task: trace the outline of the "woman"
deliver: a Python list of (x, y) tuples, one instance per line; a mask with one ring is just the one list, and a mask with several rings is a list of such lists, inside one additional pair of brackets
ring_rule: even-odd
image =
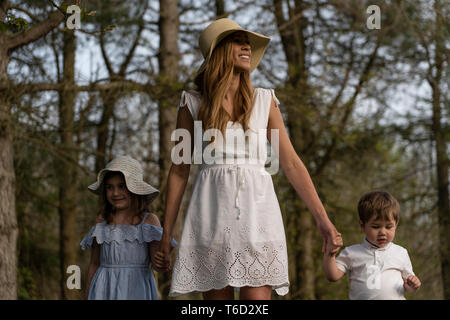
[[(233, 143), (235, 138), (229, 140), (229, 133), (259, 146), (257, 154), (250, 152), (239, 144), (237, 149), (221, 145), (220, 134), (216, 135), (215, 155), (211, 158), (219, 160), (212, 164), (204, 158), (194, 184), (172, 277), (170, 296), (202, 291), (204, 299), (234, 299), (233, 288), (240, 288), (240, 299), (270, 299), (272, 289), (280, 295), (287, 294), (289, 284), (287, 254), (285, 236), (279, 205), (275, 194), (271, 177), (263, 168), (266, 158), (266, 141), (252, 139), (262, 129), (267, 131), (266, 136), (271, 144), (279, 143), (278, 156), (283, 172), (313, 215), (323, 239), (323, 250), (327, 246), (336, 251), (340, 242), (339, 234), (328, 218), (307, 171), (293, 148), (286, 131), (274, 92), (266, 89), (253, 88), (250, 79), (250, 74), (258, 65), (270, 40), (265, 36), (244, 29), (230, 19), (219, 19), (208, 26), (200, 36), (200, 48), (205, 59), (195, 79), (198, 91), (183, 92), (178, 110), (177, 128), (187, 129), (194, 138), (194, 120), (201, 120), (203, 130), (216, 129), (224, 136), (227, 143)], [(169, 172), (163, 236), (155, 259), (158, 267), (166, 270), (170, 268), (170, 239), (190, 172), (190, 163), (172, 164)], [(279, 141), (272, 141), (271, 129), (279, 130)], [(209, 150), (203, 144), (202, 151)]]

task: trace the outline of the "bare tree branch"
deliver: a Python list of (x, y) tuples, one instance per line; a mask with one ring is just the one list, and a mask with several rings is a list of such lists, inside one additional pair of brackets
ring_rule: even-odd
[[(108, 83), (98, 84), (94, 84), (78, 86), (77, 85), (69, 86), (69, 89), (77, 92), (88, 91), (100, 91), (116, 89), (134, 90), (139, 91), (150, 92), (154, 91), (147, 85), (128, 80), (119, 81)], [(60, 91), (64, 87), (65, 83), (31, 83), (29, 84), (25, 84), (9, 86), (0, 86), (0, 91), (5, 90), (12, 90), (16, 95), (20, 95), (28, 93), (32, 93), (44, 91)]]
[[(58, 10), (51, 13), (47, 19), (37, 24), (31, 28), (18, 33), (11, 36), (7, 42), (7, 49), (11, 51), (35, 41), (49, 32), (60, 24), (64, 20), (65, 14), (58, 9)], [(76, 2), (73, 0), (68, 2), (64, 4), (71, 4)]]

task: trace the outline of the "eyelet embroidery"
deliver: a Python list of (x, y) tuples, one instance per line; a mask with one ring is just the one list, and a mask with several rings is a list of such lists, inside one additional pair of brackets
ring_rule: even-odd
[[(194, 225), (189, 224), (184, 243), (180, 249), (175, 263), (170, 296), (196, 291), (204, 291), (221, 288), (227, 285), (238, 287), (271, 285), (280, 295), (287, 294), (289, 284), (287, 255), (285, 241), (278, 239), (278, 233), (282, 232), (282, 228), (273, 228), (271, 219), (263, 221), (254, 216), (254, 209), (263, 210), (275, 201), (274, 192), (269, 173), (264, 170), (265, 176), (257, 177), (238, 165), (221, 169), (206, 168), (199, 172), (198, 179), (206, 182), (211, 181), (210, 187), (217, 189), (213, 196), (221, 196), (220, 205), (211, 212), (200, 207), (191, 210), (200, 210), (199, 214), (213, 214), (217, 216), (215, 227), (199, 229)], [(257, 104), (259, 109), (254, 108), (259, 117), (250, 117), (250, 127), (256, 130), (267, 126), (267, 119), (258, 115), (266, 116), (273, 98), (279, 104), (272, 90), (257, 89)], [(182, 97), (180, 105), (188, 106), (191, 113), (195, 114), (198, 109), (198, 97), (186, 92)], [(252, 158), (265, 161), (268, 154), (252, 154)], [(248, 215), (252, 215), (252, 224), (248, 227)], [(225, 174), (228, 182), (233, 183), (233, 188), (224, 182)], [(230, 173), (232, 180), (228, 181)], [(250, 154), (250, 149), (245, 152)]]
[(284, 246), (272, 243), (265, 243), (257, 247), (250, 245), (243, 246), (243, 249), (237, 251), (228, 246), (224, 249), (210, 247), (201, 249), (197, 247), (189, 252), (187, 256), (178, 257), (175, 265), (171, 291), (180, 292), (205, 291), (215, 288), (223, 287), (225, 285), (242, 286), (246, 285), (257, 286), (261, 286), (269, 284), (274, 285), (288, 283), (287, 262)]

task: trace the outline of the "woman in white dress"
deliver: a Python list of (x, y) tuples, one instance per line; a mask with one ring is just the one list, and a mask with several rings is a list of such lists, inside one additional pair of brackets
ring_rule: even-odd
[[(307, 170), (293, 148), (285, 128), (274, 91), (269, 89), (253, 88), (250, 79), (250, 74), (259, 63), (270, 40), (265, 36), (244, 29), (230, 19), (219, 19), (208, 26), (201, 34), (199, 44), (205, 60), (195, 79), (198, 91), (183, 92), (178, 110), (177, 129), (185, 129), (190, 135), (190, 150), (194, 150), (194, 140), (201, 134), (200, 140), (210, 140), (208, 133), (214, 132), (215, 138), (214, 143), (203, 142), (201, 148), (197, 147), (194, 164), (200, 151), (200, 170), (196, 177), (184, 224), (177, 257), (174, 265), (170, 293), (170, 297), (200, 291), (205, 299), (234, 299), (233, 288), (240, 288), (240, 299), (270, 299), (272, 289), (280, 295), (287, 294), (289, 285), (286, 239), (280, 209), (271, 177), (264, 167), (267, 157), (266, 143), (278, 144), (278, 156), (283, 172), (313, 215), (323, 239), (323, 250), (327, 246), (337, 251), (342, 242), (340, 235), (329, 219), (317, 194)], [(191, 161), (184, 161), (178, 165), (173, 162), (169, 172), (163, 235), (155, 263), (159, 269), (170, 270), (170, 239), (189, 176)], [(279, 134), (272, 138), (271, 129), (277, 130)], [(201, 123), (201, 133), (193, 129)], [(235, 137), (238, 142), (235, 149)], [(187, 158), (192, 159), (193, 152)]]

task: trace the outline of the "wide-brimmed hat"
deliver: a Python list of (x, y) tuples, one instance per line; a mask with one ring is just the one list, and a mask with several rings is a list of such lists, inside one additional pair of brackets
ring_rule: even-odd
[(251, 72), (257, 67), (261, 60), (270, 41), (270, 38), (258, 33), (247, 30), (243, 28), (238, 24), (232, 20), (227, 18), (223, 18), (215, 21), (203, 30), (199, 38), (199, 46), (205, 60), (204, 65), (209, 59), (214, 49), (224, 38), (233, 33), (241, 30), (247, 34), (250, 43), (252, 55), (251, 53), (250, 72)]
[(101, 194), (101, 188), (105, 174), (110, 171), (117, 172), (121, 172), (124, 176), (125, 182), (128, 190), (134, 194), (147, 196), (149, 202), (153, 201), (161, 192), (149, 184), (143, 181), (143, 169), (139, 162), (129, 156), (118, 156), (108, 163), (105, 168), (98, 173), (96, 182), (88, 186), (89, 190), (98, 195)]

